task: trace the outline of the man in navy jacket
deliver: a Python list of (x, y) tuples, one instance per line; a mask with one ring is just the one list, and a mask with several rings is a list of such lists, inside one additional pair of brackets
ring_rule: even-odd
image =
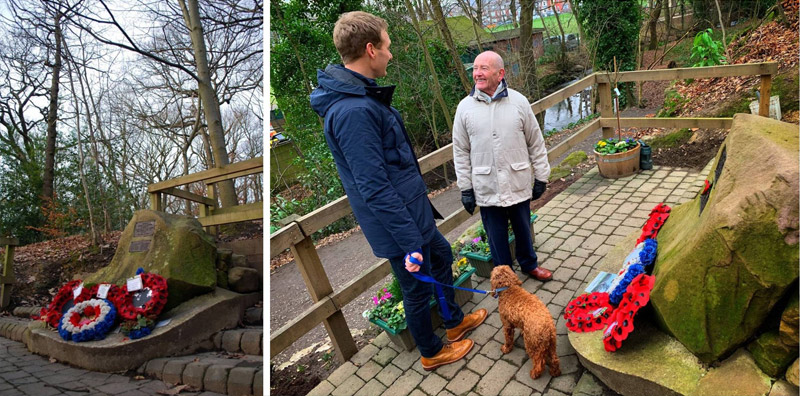
[(364, 12), (357, 11), (343, 14), (334, 26), (333, 39), (344, 65), (329, 65), (324, 71), (318, 70), (318, 87), (311, 95), (311, 106), (324, 120), (324, 135), (331, 150), (344, 188), (355, 215), (375, 255), (388, 258), (402, 289), (407, 324), (422, 356), (421, 363), (426, 370), (432, 370), (442, 365), (454, 362), (465, 356), (473, 346), (472, 340), (462, 338), (485, 320), (487, 313), (485, 308), (465, 316), (454, 300), (452, 288), (443, 288), (451, 318), (445, 321), (449, 343), (445, 345), (433, 332), (428, 304), (433, 290), (431, 284), (418, 281), (411, 273), (416, 272), (432, 276), (441, 283), (452, 284), (452, 253), (449, 244), (436, 227), (434, 216), (439, 216), (427, 196), (427, 190), (400, 114), (390, 105), (395, 86), (378, 86), (374, 79), (385, 76), (388, 63), (392, 58), (387, 24), (383, 19)]

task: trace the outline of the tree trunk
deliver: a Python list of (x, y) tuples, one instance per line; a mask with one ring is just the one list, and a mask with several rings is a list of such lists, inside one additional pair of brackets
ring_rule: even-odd
[(536, 60), (533, 52), (532, 39), (532, 19), (534, 6), (534, 0), (521, 0), (520, 31), (520, 72), (523, 83), (523, 91), (526, 97), (533, 97), (535, 100), (539, 98), (538, 81), (536, 73)]
[(517, 17), (516, 0), (511, 0), (510, 5), (510, 9), (512, 17), (512, 25), (515, 29), (519, 27), (518, 21)]
[(80, 131), (81, 130), (80, 125), (80, 104), (74, 84), (72, 71), (69, 62), (67, 63), (70, 86), (75, 104), (75, 114), (76, 126), (75, 131), (77, 139), (79, 158), (78, 167), (80, 180), (83, 188), (85, 201), (89, 217), (91, 244), (94, 247), (98, 246), (100, 242), (99, 234), (96, 229), (92, 205), (87, 181), (84, 170), (85, 158), (82, 146), (82, 141)]
[(722, 32), (722, 44), (725, 49), (726, 57), (728, 63), (732, 62), (728, 48), (726, 37), (725, 23), (723, 23), (722, 11), (721, 10), (719, 0), (715, 0), (716, 7), (718, 12), (719, 19)]
[(56, 129), (58, 104), (60, 73), (62, 65), (61, 48), (62, 37), (61, 24), (62, 15), (57, 9), (54, 18), (54, 35), (55, 45), (54, 62), (51, 66), (52, 70), (49, 105), (47, 117), (47, 125), (45, 155), (45, 165), (43, 175), (42, 197), (44, 201), (42, 205), (47, 205), (55, 199), (54, 180), (56, 141), (57, 133)]
[[(211, 82), (203, 30), (201, 23), (198, 5), (198, 0), (178, 0), (184, 13), (184, 19), (189, 30), (192, 43), (194, 57), (197, 69), (198, 83), (198, 92), (202, 102), (215, 166), (219, 167), (230, 163), (225, 143), (224, 133), (218, 100)], [(217, 183), (222, 208), (236, 206), (238, 202), (232, 179)]]
[[(535, 4), (534, 3), (533, 8), (533, 9), (542, 21), (543, 27), (547, 36), (546, 39), (548, 39), (552, 36), (547, 26), (544, 22), (544, 16), (539, 8), (535, 6)], [(522, 26), (523, 20), (523, 16), (520, 16), (520, 23)], [(545, 40), (543, 40), (543, 47), (545, 44)], [(522, 5), (523, 1), (524, 0), (520, 0)], [(531, 16), (531, 24), (532, 22), (532, 14)], [(522, 10), (523, 15), (524, 14), (524, 10)], [(532, 28), (531, 26), (531, 30), (532, 32)]]
[(582, 26), (580, 21), (581, 21), (580, 17), (578, 13), (578, 9), (574, 7), (571, 0), (567, 0), (571, 11), (576, 22), (579, 34), (578, 41), (579, 39), (579, 46), (585, 47), (584, 42), (584, 38), (585, 38)]
[(483, 53), (483, 49), (480, 36), (478, 29), (482, 27), (482, 23), (477, 19), (473, 16), (471, 8), (466, 2), (465, 0), (457, 0), (462, 9), (467, 16), (472, 22), (472, 25), (476, 40), (479, 51)]
[(651, 17), (649, 22), (650, 34), (649, 50), (653, 50), (657, 48), (658, 43), (657, 30), (657, 24), (660, 17), (662, 6), (662, 0), (657, 0), (651, 9)]
[(425, 59), (433, 80), (432, 90), (437, 101), (438, 101), (447, 122), (449, 130), (453, 130), (452, 118), (449, 110), (445, 102), (441, 92), (441, 88), (433, 62), (425, 44), (425, 41), (420, 32), (418, 21), (414, 13), (413, 7), (409, 0), (404, 0), (406, 6), (411, 17), (412, 24), (417, 35), (422, 49), (425, 56)]
[(442, 11), (441, 5), (439, 0), (431, 0), (432, 10), (433, 8), (434, 16), (445, 43), (453, 61), (453, 66), (456, 70), (463, 87), (467, 93), (471, 91), (471, 85), (467, 76), (451, 35)]
[(564, 30), (560, 21), (559, 15), (556, 9), (554, 3), (551, 7), (554, 14), (561, 36), (559, 42), (560, 42), (561, 52), (560, 62), (562, 68), (566, 68), (567, 64), (567, 51), (565, 41), (566, 43), (566, 35)]

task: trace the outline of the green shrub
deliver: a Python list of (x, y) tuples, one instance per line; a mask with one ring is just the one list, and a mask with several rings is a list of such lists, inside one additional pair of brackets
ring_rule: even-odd
[(676, 115), (678, 111), (688, 100), (681, 96), (678, 92), (673, 90), (670, 90), (665, 93), (664, 103), (661, 110), (658, 112), (657, 117), (672, 117)]
[(691, 59), (696, 62), (691, 67), (699, 67), (719, 65), (727, 63), (724, 56), (725, 46), (719, 41), (713, 40), (711, 36), (712, 32), (712, 28), (709, 28), (697, 34), (694, 39), (691, 57)]

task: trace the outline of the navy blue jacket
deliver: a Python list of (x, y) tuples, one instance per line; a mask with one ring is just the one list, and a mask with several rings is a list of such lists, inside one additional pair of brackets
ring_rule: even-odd
[(432, 239), (435, 229), (434, 210), (427, 196), (427, 189), (422, 177), (400, 114), (390, 105), (395, 86), (378, 86), (375, 81), (339, 65), (329, 65), (325, 71), (319, 70), (317, 74), (319, 87), (314, 90), (310, 97), (312, 107), (324, 120), (324, 135), (331, 151), (344, 188), (354, 213), (376, 257), (392, 258), (402, 256), (421, 247)]

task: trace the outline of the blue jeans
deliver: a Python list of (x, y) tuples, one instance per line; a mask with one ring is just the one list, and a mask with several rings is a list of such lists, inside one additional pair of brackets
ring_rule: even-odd
[(480, 212), (482, 221), (488, 237), (488, 241), (495, 266), (500, 265), (507, 265), (511, 266), (512, 262), (510, 248), (508, 244), (508, 225), (510, 221), (515, 236), (516, 246), (516, 257), (523, 272), (529, 272), (538, 267), (538, 258), (533, 248), (530, 227), (530, 200), (526, 200), (508, 207), (481, 207)]
[[(418, 281), (405, 268), (404, 257), (389, 258), (394, 273), (399, 283), (403, 293), (403, 301), (408, 329), (413, 337), (422, 356), (429, 358), (437, 354), (443, 347), (442, 340), (434, 334), (431, 321), (429, 302), (435, 293), (433, 284)], [(437, 229), (432, 241), (422, 247), (423, 261), (419, 273), (430, 275), (439, 282), (452, 285), (453, 280), (451, 267), (453, 260), (450, 244)], [(446, 329), (454, 328), (462, 322), (464, 315), (459, 306), (454, 299), (454, 289), (447, 287), (442, 287), (451, 316), (450, 320), (443, 321)], [(441, 315), (441, 306), (439, 310)]]

